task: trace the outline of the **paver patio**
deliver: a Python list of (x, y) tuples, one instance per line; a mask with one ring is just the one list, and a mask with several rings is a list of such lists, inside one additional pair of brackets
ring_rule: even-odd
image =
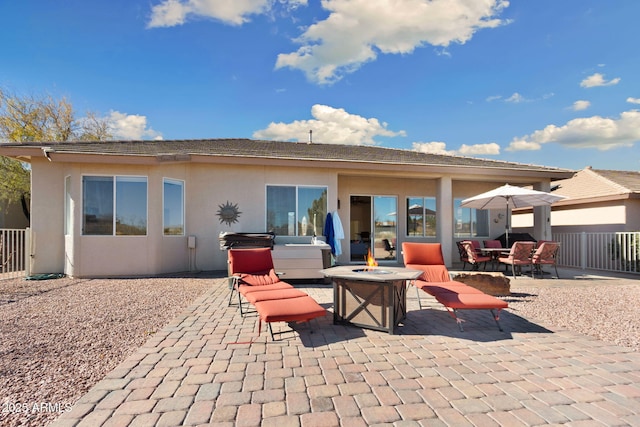
[(487, 311), (464, 312), (465, 332), (460, 332), (454, 321), (435, 300), (423, 293), (423, 310), (419, 310), (415, 291), (408, 292), (408, 314), (397, 335), (332, 324), (332, 289), (330, 285), (298, 285), (329, 310), (326, 316), (289, 332), (286, 324), (274, 324), (274, 332), (284, 331), (273, 342), (266, 330), (257, 338), (257, 317), (241, 317), (236, 307), (227, 307), (228, 289), (226, 279), (213, 279), (210, 290), (89, 391), (73, 407), (54, 422), (53, 426), (174, 426), (178, 425), (299, 426), (444, 425), (465, 426), (569, 424), (574, 425), (640, 425), (640, 356), (629, 349), (615, 346), (566, 330), (550, 330), (506, 310), (500, 317), (505, 332), (500, 332)]

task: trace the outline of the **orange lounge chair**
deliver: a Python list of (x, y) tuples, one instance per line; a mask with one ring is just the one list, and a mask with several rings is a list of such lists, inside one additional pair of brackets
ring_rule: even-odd
[(285, 321), (290, 322), (304, 322), (326, 314), (326, 310), (306, 293), (281, 280), (275, 272), (270, 248), (256, 248), (254, 249), (232, 249), (228, 250), (229, 273), (232, 279), (232, 287), (229, 299), (230, 306), (234, 290), (238, 293), (238, 299), (241, 315), (244, 315), (242, 307), (242, 296), (250, 304), (254, 306), (259, 316), (259, 333), (260, 335), (262, 322), (267, 323), (272, 337), (274, 336), (271, 326), (271, 322)]
[(232, 249), (228, 250), (228, 254), (229, 274), (232, 281), (228, 305), (230, 306), (234, 292), (238, 292), (238, 304), (242, 316), (243, 314), (243, 308), (242, 297), (246, 297), (249, 293), (288, 289), (293, 291), (293, 286), (281, 280), (275, 271), (270, 248), (253, 248), (251, 249)]
[(412, 283), (417, 288), (419, 305), (422, 310), (418, 289), (431, 295), (446, 308), (448, 312), (456, 321), (461, 331), (464, 331), (462, 324), (463, 320), (458, 315), (457, 310), (480, 309), (489, 309), (499, 330), (503, 330), (499, 322), (499, 315), (501, 310), (509, 305), (504, 301), (486, 294), (479, 290), (463, 283), (451, 280), (442, 255), (441, 244), (437, 243), (423, 243), (403, 242), (402, 246), (405, 267), (423, 271), (423, 275)]

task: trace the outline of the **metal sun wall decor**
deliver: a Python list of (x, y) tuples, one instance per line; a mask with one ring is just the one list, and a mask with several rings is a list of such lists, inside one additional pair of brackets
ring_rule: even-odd
[(238, 219), (242, 212), (239, 211), (237, 204), (233, 204), (228, 201), (227, 200), (226, 204), (219, 205), (219, 209), (217, 213), (221, 224), (226, 222), (230, 227), (234, 223), (238, 221)]

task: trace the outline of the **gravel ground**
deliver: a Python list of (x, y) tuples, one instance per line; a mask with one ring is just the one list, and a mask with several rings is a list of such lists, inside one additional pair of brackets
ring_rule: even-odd
[(22, 279), (0, 280), (0, 405), (0, 426), (43, 426), (67, 409), (105, 375), (136, 350), (156, 331), (160, 329), (213, 284), (213, 279), (197, 278), (156, 278), (117, 280), (104, 279), (82, 280), (62, 278), (43, 281), (26, 281)]
[[(103, 279), (80, 280), (68, 278), (42, 281), (27, 281), (20, 279), (0, 280), (0, 417), (0, 426), (40, 426), (57, 417), (59, 412), (68, 408), (106, 374), (137, 349), (156, 331), (160, 329), (215, 283), (210, 277), (187, 278)], [(512, 296), (506, 298), (513, 313), (552, 329), (567, 329), (640, 351), (640, 280), (626, 280), (619, 284), (594, 283), (590, 285), (566, 286), (570, 281), (544, 281), (554, 286), (531, 286), (532, 282), (519, 279), (520, 283), (512, 280)], [(34, 408), (34, 404), (47, 406)]]
[(563, 329), (581, 333), (603, 341), (630, 348), (640, 352), (640, 280), (625, 280), (623, 284), (618, 285), (612, 284), (602, 285), (551, 287), (514, 287), (512, 279), (512, 296), (507, 298), (510, 311), (520, 316), (546, 326), (553, 330)]

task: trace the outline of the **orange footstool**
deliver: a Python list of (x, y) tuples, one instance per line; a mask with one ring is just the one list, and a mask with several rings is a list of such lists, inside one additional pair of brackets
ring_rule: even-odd
[(322, 317), (326, 314), (326, 310), (321, 306), (311, 297), (306, 295), (293, 298), (269, 300), (259, 301), (255, 303), (255, 307), (260, 317), (259, 334), (261, 330), (261, 322), (267, 323), (273, 340), (273, 333), (270, 323), (275, 322), (306, 322), (318, 317)]

